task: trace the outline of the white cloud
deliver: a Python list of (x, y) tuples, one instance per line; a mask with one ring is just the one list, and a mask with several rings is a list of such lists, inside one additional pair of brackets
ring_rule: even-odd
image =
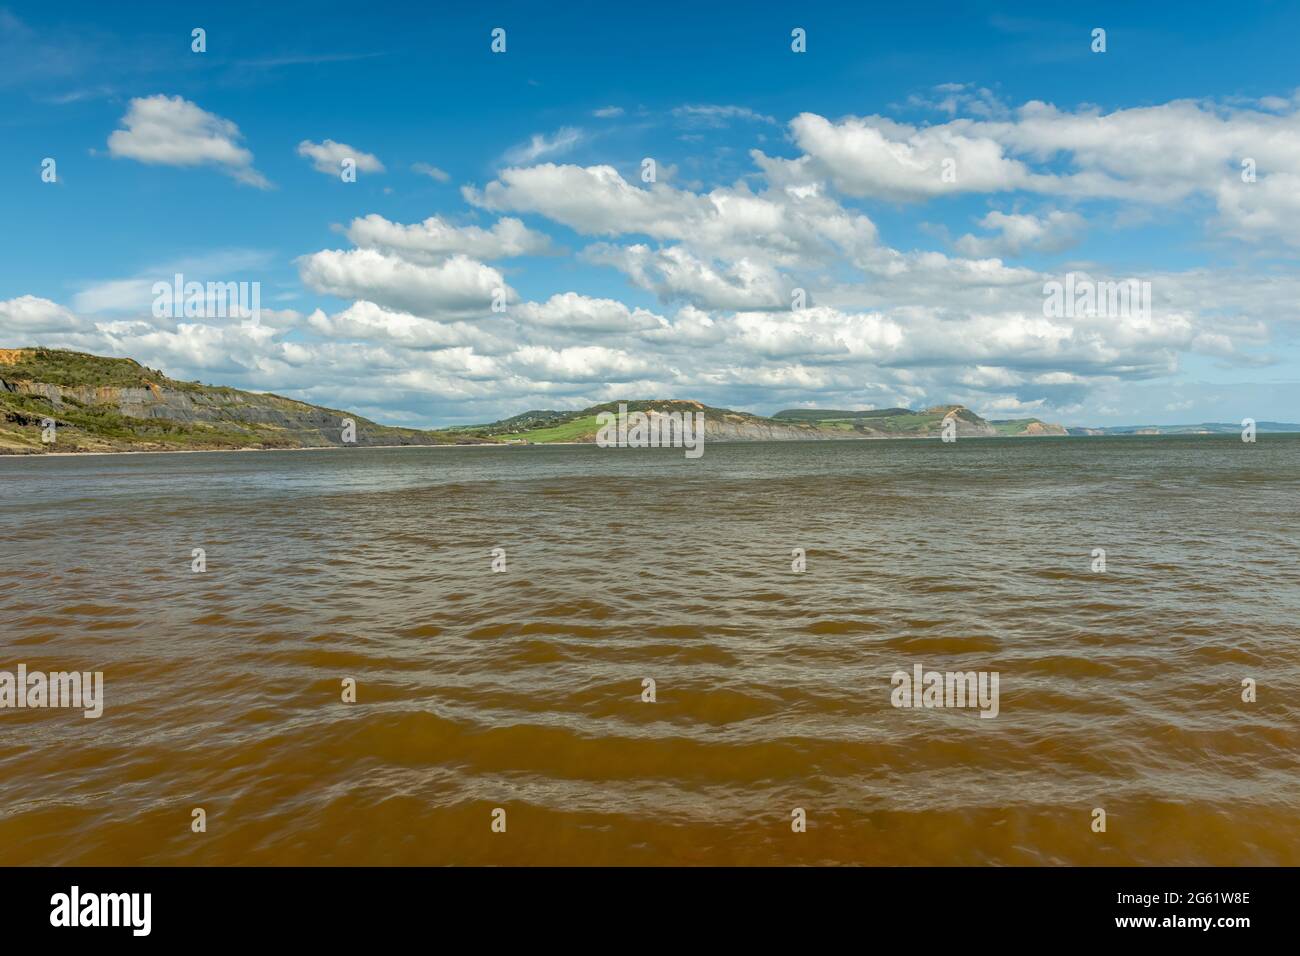
[(625, 382), (654, 373), (657, 368), (656, 363), (647, 355), (634, 356), (625, 351), (601, 346), (576, 346), (558, 349), (544, 346), (526, 346), (509, 356), (509, 364), (519, 374), (540, 382), (585, 383)]
[(584, 167), (546, 163), (542, 165), (504, 169), (481, 193), (472, 187), (464, 187), (462, 191), (469, 203), (490, 209), (536, 212), (585, 234), (644, 233), (679, 237), (683, 221), (697, 216), (702, 204), (699, 197), (661, 184), (644, 189), (631, 185), (611, 166)]
[(14, 346), (30, 344), (26, 341), (17, 341), (23, 336), (38, 333), (73, 331), (82, 326), (77, 316), (65, 308), (47, 299), (25, 295), (8, 301), (0, 301), (0, 328), (12, 342)]
[[(957, 192), (1000, 192), (1022, 190), (1061, 197), (1119, 200), (1171, 206), (1197, 195), (1211, 198), (1218, 209), (1220, 229), (1235, 238), (1282, 241), (1300, 247), (1300, 217), (1288, 213), (1298, 207), (1295, 170), (1300, 168), (1300, 102), (1273, 97), (1247, 108), (1190, 100), (1104, 112), (1093, 107), (1067, 111), (1033, 100), (997, 119), (956, 118), (935, 126), (912, 126), (878, 116), (850, 117), (834, 121), (808, 112), (790, 121), (791, 136), (806, 155), (786, 163), (812, 178), (825, 178), (848, 195), (914, 201)], [(1256, 182), (1242, 180), (1243, 160), (1253, 160)], [(944, 160), (954, 161), (955, 182), (943, 182)]]
[(74, 295), (72, 305), (77, 311), (93, 313), (138, 310), (147, 307), (153, 298), (152, 288), (157, 277), (134, 277), (97, 282)]
[(526, 302), (513, 309), (511, 315), (520, 322), (546, 328), (587, 333), (638, 332), (669, 327), (667, 320), (644, 309), (631, 309), (617, 300), (592, 298), (572, 292), (554, 295), (544, 303)]
[(997, 235), (989, 237), (979, 237), (968, 234), (958, 239), (954, 246), (965, 255), (976, 257), (999, 256), (1020, 256), (1027, 252), (1058, 252), (1075, 244), (1084, 226), (1084, 219), (1076, 213), (1054, 210), (1042, 217), (1029, 214), (1007, 214), (994, 210), (979, 220), (984, 229), (994, 231)]
[(758, 113), (751, 108), (732, 105), (681, 105), (672, 110), (673, 116), (689, 125), (722, 128), (734, 120), (772, 124), (777, 123), (773, 117)]
[(325, 250), (298, 259), (301, 278), (314, 291), (346, 298), (367, 300), (393, 309), (427, 317), (454, 315), (485, 316), (489, 314), (495, 290), (504, 290), (508, 301), (514, 296), (498, 270), (459, 254), (433, 265), (416, 264), (398, 256), (385, 254), (373, 249)]
[(592, 111), (592, 115), (598, 118), (616, 118), (622, 116), (625, 112), (622, 107), (614, 106), (609, 106), (597, 109)]
[(974, 135), (955, 123), (929, 127), (908, 126), (877, 116), (862, 118), (850, 117), (835, 123), (813, 113), (802, 113), (789, 123), (794, 141), (811, 160), (816, 174), (830, 179), (838, 189), (850, 195), (912, 200), (966, 191), (989, 192), (1030, 187), (1033, 179), (1024, 163), (1008, 158), (999, 142), (988, 136)]
[(908, 107), (935, 110), (955, 117), (958, 113), (985, 118), (1004, 116), (1009, 112), (1008, 108), (992, 90), (962, 83), (946, 83), (937, 85), (927, 94), (909, 96), (907, 102)]
[(540, 133), (534, 134), (527, 143), (513, 147), (505, 153), (505, 158), (508, 163), (518, 165), (532, 163), (545, 156), (563, 154), (576, 146), (584, 137), (584, 133), (579, 129), (571, 127), (563, 127), (550, 136)]
[(628, 182), (612, 166), (543, 165), (505, 169), (481, 191), (468, 186), (461, 190), (469, 203), (488, 209), (538, 213), (585, 234), (607, 236), (642, 234), (657, 239), (684, 241), (702, 257), (753, 258), (761, 255), (783, 265), (824, 259), (831, 248), (857, 255), (876, 242), (876, 228), (866, 216), (848, 211), (816, 190), (792, 186), (755, 194), (742, 184), (701, 194), (657, 182), (643, 189)]
[(489, 334), (471, 324), (463, 322), (442, 322), (382, 307), (372, 302), (358, 301), (340, 312), (329, 316), (319, 309), (307, 318), (307, 327), (327, 338), (379, 342), (414, 349), (476, 348), (481, 351), (495, 351), (499, 346)]
[(147, 267), (134, 276), (95, 281), (88, 284), (74, 295), (72, 306), (79, 313), (149, 311), (154, 298), (153, 285), (160, 281), (172, 284), (177, 273), (181, 274), (184, 281), (213, 282), (254, 282), (272, 263), (272, 255), (266, 250), (239, 248), (210, 251), (200, 256), (191, 256)]
[(132, 99), (121, 122), (125, 129), (117, 129), (107, 138), (110, 155), (151, 164), (179, 166), (214, 165), (238, 181), (260, 188), (269, 188), (270, 184), (263, 175), (252, 167), (253, 154), (238, 143), (242, 136), (234, 123), (206, 111), (182, 97), (159, 95)]
[(766, 263), (743, 258), (720, 265), (699, 258), (680, 245), (653, 250), (643, 244), (620, 246), (602, 243), (591, 246), (583, 254), (589, 261), (612, 266), (627, 274), (637, 286), (654, 292), (664, 302), (683, 300), (702, 308), (727, 310), (748, 309), (789, 309), (793, 286), (775, 269)]
[(344, 160), (353, 160), (357, 172), (380, 173), (385, 172), (385, 167), (377, 157), (346, 144), (327, 139), (320, 143), (314, 143), (309, 140), (304, 140), (299, 143), (297, 149), (298, 155), (312, 160), (313, 169), (326, 175), (339, 176)]
[(518, 218), (501, 218), (490, 230), (475, 226), (455, 226), (435, 215), (418, 224), (406, 225), (392, 222), (375, 213), (353, 220), (345, 232), (356, 247), (375, 249), (396, 254), (416, 262), (432, 262), (460, 252), (475, 259), (495, 259), (532, 255), (545, 255), (551, 252), (550, 238), (544, 234), (527, 228)]
[(450, 181), (450, 175), (442, 169), (427, 163), (419, 162), (412, 164), (411, 169), (415, 173), (427, 176), (439, 182), (445, 183)]

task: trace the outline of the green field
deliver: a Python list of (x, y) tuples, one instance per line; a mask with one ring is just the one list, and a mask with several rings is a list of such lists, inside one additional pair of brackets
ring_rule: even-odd
[(1024, 433), (1028, 426), (1036, 421), (1036, 419), (1021, 419), (1019, 420), (1004, 420), (989, 423), (998, 431), (999, 435), (1008, 436), (1016, 436)]
[(523, 432), (516, 434), (499, 436), (508, 440), (524, 440), (535, 443), (577, 441), (584, 438), (593, 437), (599, 428), (597, 416), (592, 415), (579, 418), (555, 426)]

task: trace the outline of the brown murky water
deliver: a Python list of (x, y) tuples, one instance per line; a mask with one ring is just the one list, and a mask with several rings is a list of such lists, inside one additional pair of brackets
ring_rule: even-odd
[[(1300, 864), (1300, 533), (1300, 438), (1263, 435), (1255, 446), (1215, 437), (713, 445), (695, 462), (674, 451), (558, 447), (371, 450), (0, 460), (0, 669), (104, 671), (105, 711), (97, 720), (71, 710), (0, 709), (0, 864), (317, 864)], [(999, 672), (1000, 712), (891, 706), (891, 674), (924, 669)], [(191, 572), (191, 549), (206, 549), (207, 572)], [(792, 572), (792, 548), (807, 549), (807, 572)], [(341, 680), (357, 680), (357, 703), (341, 701)], [(1242, 678), (1258, 681), (1258, 701), (1242, 702)], [(190, 831), (194, 807), (206, 809), (207, 833)], [(807, 811), (807, 833), (791, 832), (793, 808)], [(507, 571), (493, 574), (491, 550), (505, 548)], [(506, 833), (491, 832), (493, 808), (506, 810)], [(1096, 807), (1108, 811), (1106, 833), (1090, 829)], [(1106, 549), (1107, 571), (1092, 572), (1093, 548)], [(643, 678), (656, 681), (656, 702), (641, 701)]]

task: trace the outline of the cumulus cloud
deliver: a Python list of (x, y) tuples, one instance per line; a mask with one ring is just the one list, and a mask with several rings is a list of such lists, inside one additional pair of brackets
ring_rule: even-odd
[(298, 259), (300, 275), (304, 283), (315, 291), (345, 298), (366, 300), (397, 310), (424, 316), (465, 315), (488, 315), (498, 289), (510, 300), (515, 296), (496, 269), (458, 253), (436, 264), (418, 264), (396, 255), (386, 254), (375, 249), (325, 250)]
[(310, 159), (315, 170), (327, 175), (339, 176), (344, 160), (353, 160), (357, 172), (380, 173), (385, 172), (385, 167), (377, 157), (344, 143), (339, 143), (327, 138), (321, 143), (314, 143), (309, 140), (304, 140), (299, 143), (297, 149), (298, 155)]
[(643, 244), (627, 246), (595, 244), (583, 252), (588, 261), (611, 266), (624, 272), (639, 287), (652, 291), (664, 302), (682, 300), (703, 308), (730, 310), (745, 309), (784, 309), (790, 306), (792, 285), (770, 264), (743, 258), (720, 265), (699, 258), (679, 245), (654, 250)]
[(512, 310), (512, 317), (521, 322), (550, 329), (596, 333), (626, 333), (669, 328), (667, 320), (644, 309), (632, 309), (617, 300), (588, 297), (572, 292), (554, 295), (544, 303), (527, 302)]
[[(1095, 108), (1065, 110), (1034, 100), (998, 119), (992, 110), (981, 111), (991, 119), (958, 117), (938, 125), (914, 126), (877, 116), (848, 117), (833, 121), (809, 112), (790, 122), (791, 136), (805, 155), (792, 162), (808, 176), (825, 178), (848, 195), (917, 201), (951, 193), (1024, 191), (1081, 199), (1104, 199), (1170, 205), (1198, 195), (1210, 198), (1218, 208), (1220, 228), (1235, 237), (1300, 244), (1300, 219), (1291, 214), (1297, 207), (1294, 170), (1300, 167), (1300, 103), (1275, 97), (1245, 107), (1190, 100), (1106, 112)], [(1242, 175), (1247, 161), (1256, 176), (1252, 182)], [(951, 161), (949, 182), (943, 176), (946, 161)]]
[(487, 229), (477, 226), (457, 226), (436, 215), (416, 224), (395, 223), (375, 213), (354, 219), (343, 231), (357, 248), (324, 250), (298, 257), (300, 279), (314, 291), (378, 306), (390, 312), (440, 321), (483, 318), (499, 307), (519, 301), (500, 271), (479, 260), (552, 253), (549, 237), (526, 227), (520, 220), (506, 216)]
[(682, 220), (691, 217), (700, 206), (698, 197), (661, 184), (644, 189), (631, 185), (611, 166), (584, 167), (548, 163), (534, 166), (506, 168), (481, 192), (473, 187), (464, 187), (462, 193), (471, 204), (494, 210), (512, 210), (538, 213), (586, 234), (644, 233), (679, 236)]
[(331, 339), (356, 340), (382, 343), (420, 350), (432, 350), (454, 348), (468, 348), (483, 352), (497, 351), (502, 344), (488, 333), (468, 323), (437, 321), (397, 310), (387, 309), (372, 302), (358, 301), (332, 316), (319, 309), (307, 317), (306, 324), (312, 331)]
[(235, 123), (204, 110), (183, 97), (160, 95), (131, 99), (121, 123), (124, 128), (113, 131), (108, 138), (109, 153), (114, 157), (133, 159), (144, 163), (177, 166), (213, 165), (240, 182), (264, 189), (271, 185), (252, 165), (254, 155), (239, 143), (242, 137)]
[(10, 336), (18, 337), (38, 333), (75, 331), (81, 324), (77, 316), (65, 308), (47, 299), (26, 295), (0, 303), (0, 328)]
[(1007, 157), (999, 141), (955, 123), (928, 127), (908, 126), (877, 116), (862, 118), (851, 117), (835, 122), (811, 113), (803, 113), (790, 122), (791, 137), (811, 161), (813, 170), (850, 196), (916, 200), (960, 192), (994, 192), (1030, 187), (1035, 179), (1023, 163)]
[(527, 346), (511, 354), (507, 362), (518, 374), (543, 382), (581, 383), (628, 382), (640, 377), (650, 375), (658, 370), (655, 361), (648, 355), (635, 355), (623, 350), (601, 346), (575, 346), (557, 349), (545, 346)]
[(437, 216), (432, 216), (417, 224), (407, 225), (392, 222), (377, 214), (371, 214), (353, 220), (346, 232), (348, 238), (359, 248), (368, 248), (396, 254), (414, 261), (433, 262), (459, 252), (476, 259), (496, 259), (532, 255), (545, 255), (552, 252), (550, 239), (546, 234), (527, 228), (518, 218), (504, 217), (489, 229), (473, 226), (456, 226)]
[(462, 190), (468, 202), (486, 209), (537, 213), (587, 235), (611, 236), (640, 234), (657, 239), (684, 241), (703, 256), (736, 258), (761, 254), (784, 266), (823, 258), (829, 248), (858, 253), (876, 242), (876, 226), (864, 215), (848, 211), (812, 186), (794, 184), (755, 195), (745, 184), (698, 193), (659, 182), (644, 188), (629, 183), (614, 167), (603, 165), (585, 167), (549, 164), (505, 169), (481, 191), (469, 186)]
[(962, 236), (955, 244), (956, 249), (966, 255), (976, 257), (1001, 256), (1020, 256), (1028, 252), (1059, 252), (1075, 244), (1084, 227), (1084, 219), (1076, 213), (1054, 210), (1042, 217), (1029, 214), (1008, 214), (994, 210), (979, 220), (982, 227), (997, 234), (992, 236), (980, 237), (969, 234)]

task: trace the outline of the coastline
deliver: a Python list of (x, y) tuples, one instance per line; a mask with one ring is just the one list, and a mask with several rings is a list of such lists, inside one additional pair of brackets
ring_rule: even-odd
[[(416, 448), (515, 447), (505, 443), (447, 443), (443, 444), (415, 444), (344, 446), (306, 446), (294, 448), (264, 448), (254, 447), (195, 449), (167, 449), (145, 450), (53, 452), (27, 453), (0, 452), (0, 461), (11, 459), (38, 459), (56, 457), (81, 457), (104, 456), (234, 453), (311, 452), (337, 450), (345, 450), (351, 447), (359, 448), (412, 449)], [(557, 443), (546, 444), (584, 444), (580, 443)]]
[[(143, 450), (18, 453), (0, 451), (0, 460), (13, 459), (32, 459), (60, 457), (234, 453), (314, 452), (355, 448), (377, 449), (456, 448), (516, 448), (521, 447), (596, 446), (595, 441), (554, 441), (533, 443), (491, 442), (427, 444), (306, 446), (295, 448), (263, 448), (255, 447), (196, 449), (167, 449)], [(815, 440), (819, 442), (910, 441), (930, 439), (935, 440), (938, 436), (910, 436), (894, 438), (873, 438), (828, 438)], [(736, 440), (715, 439), (709, 444), (751, 444), (761, 440)], [(1027, 436), (971, 436), (967, 439), (1017, 438)], [(797, 444), (802, 442), (795, 440), (768, 439), (780, 443)], [(1052, 435), (1031, 437), (1044, 438), (1089, 437)]]
[[(596, 446), (596, 442), (555, 441), (532, 443), (489, 442), (426, 444), (308, 446), (293, 448), (265, 448), (253, 447), (198, 449), (175, 449), (17, 453), (0, 451), (0, 461), (57, 458), (116, 456), (234, 453), (291, 453), (357, 449), (438, 449), (461, 448), (499, 448), (575, 446)], [(1163, 438), (1224, 437), (1215, 433), (1174, 434), (1062, 435), (1025, 435), (968, 436), (963, 441), (1009, 440), (1020, 441), (1027, 439), (1044, 440), (1107, 438)], [(835, 442), (914, 441), (937, 440), (937, 436), (909, 436), (893, 438), (833, 438), (819, 439), (817, 443)], [(754, 444), (755, 440), (734, 440), (716, 439), (708, 444)], [(801, 444), (796, 440), (778, 440), (773, 440), (782, 444)], [(1300, 432), (1269, 432), (1270, 435), (1294, 435)]]

